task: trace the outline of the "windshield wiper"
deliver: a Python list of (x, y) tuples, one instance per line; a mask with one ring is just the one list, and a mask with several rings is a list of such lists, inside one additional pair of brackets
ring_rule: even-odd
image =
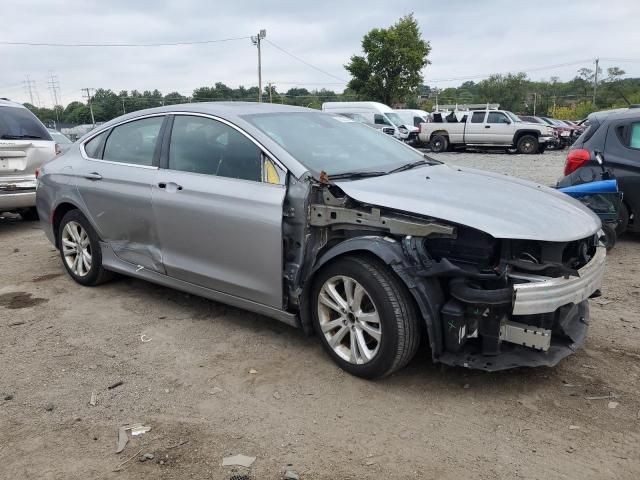
[(390, 174), (395, 173), (407, 170), (414, 168), (418, 166), (425, 165), (430, 164), (428, 165), (433, 165), (433, 164), (430, 160), (424, 159), (423, 160), (419, 160), (414, 162), (408, 163), (396, 168), (391, 170), (386, 173)]
[(328, 176), (330, 180), (348, 179), (355, 178), (362, 178), (380, 176), (385, 175), (389, 172), (379, 171), (357, 171), (355, 172), (345, 172), (334, 174), (329, 174)]
[(12, 135), (6, 134), (1, 136), (0, 135), (0, 139), (12, 140), (23, 139), (43, 139), (43, 137), (34, 135)]

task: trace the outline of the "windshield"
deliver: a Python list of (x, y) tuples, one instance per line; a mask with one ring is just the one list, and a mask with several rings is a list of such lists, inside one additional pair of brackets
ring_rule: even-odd
[[(399, 126), (405, 124), (405, 123), (397, 113), (393, 112), (386, 112), (385, 114), (390, 121), (394, 123), (395, 126)], [(411, 126), (412, 122), (410, 122)]]
[(333, 175), (348, 172), (364, 172), (389, 171), (408, 163), (424, 160), (424, 155), (390, 136), (370, 127), (341, 116), (312, 112), (287, 112), (283, 113), (254, 114), (243, 116), (244, 119), (266, 134), (311, 171), (317, 173), (324, 171), (329, 175)]
[(521, 121), (516, 115), (511, 112), (507, 111), (503, 112), (506, 113), (509, 118), (514, 122), (521, 122)]

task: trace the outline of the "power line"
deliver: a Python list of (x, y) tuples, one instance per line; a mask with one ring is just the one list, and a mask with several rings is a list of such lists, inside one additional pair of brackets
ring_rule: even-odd
[(265, 41), (287, 55), (312, 68), (326, 75), (345, 83), (349, 82), (328, 72), (306, 61), (292, 53), (286, 50), (269, 40), (265, 39)]
[(173, 46), (195, 45), (199, 45), (249, 39), (251, 36), (244, 36), (242, 37), (237, 37), (213, 40), (191, 41), (170, 42), (162, 43), (88, 43), (84, 44), (78, 43), (57, 43), (35, 42), (18, 42), (0, 41), (0, 45), (17, 46), (35, 46), (58, 47), (150, 47)]

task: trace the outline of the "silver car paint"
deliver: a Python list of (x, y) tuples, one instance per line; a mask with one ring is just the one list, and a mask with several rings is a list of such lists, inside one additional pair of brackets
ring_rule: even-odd
[(524, 239), (563, 242), (585, 238), (596, 233), (600, 227), (600, 220), (593, 212), (568, 196), (547, 187), (526, 181), (478, 170), (442, 165), (414, 169), (389, 176), (374, 177), (353, 181), (342, 181), (337, 183), (346, 194), (360, 202), (433, 217), (478, 229), (498, 238)]
[[(53, 210), (64, 201), (81, 209), (102, 237), (105, 265), (111, 269), (239, 306), (293, 323), (296, 316), (282, 310), (282, 257), (281, 232), (283, 187), (257, 184), (255, 189), (244, 189), (229, 184), (236, 181), (203, 176), (193, 180), (175, 176), (176, 172), (146, 168), (124, 168), (121, 164), (111, 167), (105, 162), (87, 160), (81, 156), (78, 141), (68, 154), (44, 166), (37, 198), (42, 225), (49, 239), (55, 241), (49, 218)], [(422, 215), (427, 215), (477, 228), (497, 237), (566, 241), (585, 237), (598, 231), (599, 220), (576, 202), (535, 184), (481, 172), (434, 166), (376, 178), (338, 183), (345, 193), (366, 203)], [(237, 104), (220, 103), (183, 105), (137, 112), (107, 123), (81, 140), (87, 139), (116, 124), (150, 114), (175, 112), (209, 114), (221, 117), (243, 130), (261, 144), (265, 152), (285, 166), (294, 178), (300, 178), (308, 170), (267, 136), (242, 119), (243, 114), (281, 111), (310, 111), (306, 109), (265, 104)], [(164, 201), (153, 189), (161, 177), (169, 181), (180, 181), (189, 186), (183, 202)], [(163, 238), (181, 252), (168, 254), (167, 263), (178, 278), (163, 274), (158, 267), (163, 258)], [(106, 185), (102, 194), (89, 193), (97, 184)], [(90, 173), (100, 173), (102, 180), (94, 181), (84, 178)], [(211, 208), (211, 201), (221, 194), (215, 204), (224, 206), (223, 210)], [(240, 261), (231, 272), (227, 260)], [(147, 191), (151, 191), (151, 201), (156, 207), (149, 207)], [(194, 209), (194, 215), (184, 217), (187, 209)], [(128, 260), (122, 259), (127, 250), (133, 254)], [(215, 259), (219, 264), (200, 265)], [(132, 182), (137, 182), (133, 192), (129, 192)], [(196, 250), (185, 255), (183, 248)], [(549, 207), (552, 215), (541, 213)]]

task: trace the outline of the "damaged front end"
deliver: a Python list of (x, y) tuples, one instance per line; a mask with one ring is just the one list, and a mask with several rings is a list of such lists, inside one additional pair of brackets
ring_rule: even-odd
[[(303, 328), (310, 329), (304, 289), (313, 273), (334, 257), (347, 253), (365, 251), (378, 257), (391, 267), (404, 282), (412, 294), (423, 318), (434, 360), (447, 364), (492, 371), (521, 366), (554, 365), (582, 345), (588, 328), (588, 298), (599, 294), (605, 263), (605, 249), (599, 245), (598, 235), (567, 242), (553, 242), (499, 239), (473, 228), (364, 204), (350, 199), (338, 186), (301, 182), (298, 193), (292, 188), (285, 213), (285, 239), (288, 255), (285, 267), (289, 306), (299, 311)], [(304, 222), (296, 212), (308, 212)]]

